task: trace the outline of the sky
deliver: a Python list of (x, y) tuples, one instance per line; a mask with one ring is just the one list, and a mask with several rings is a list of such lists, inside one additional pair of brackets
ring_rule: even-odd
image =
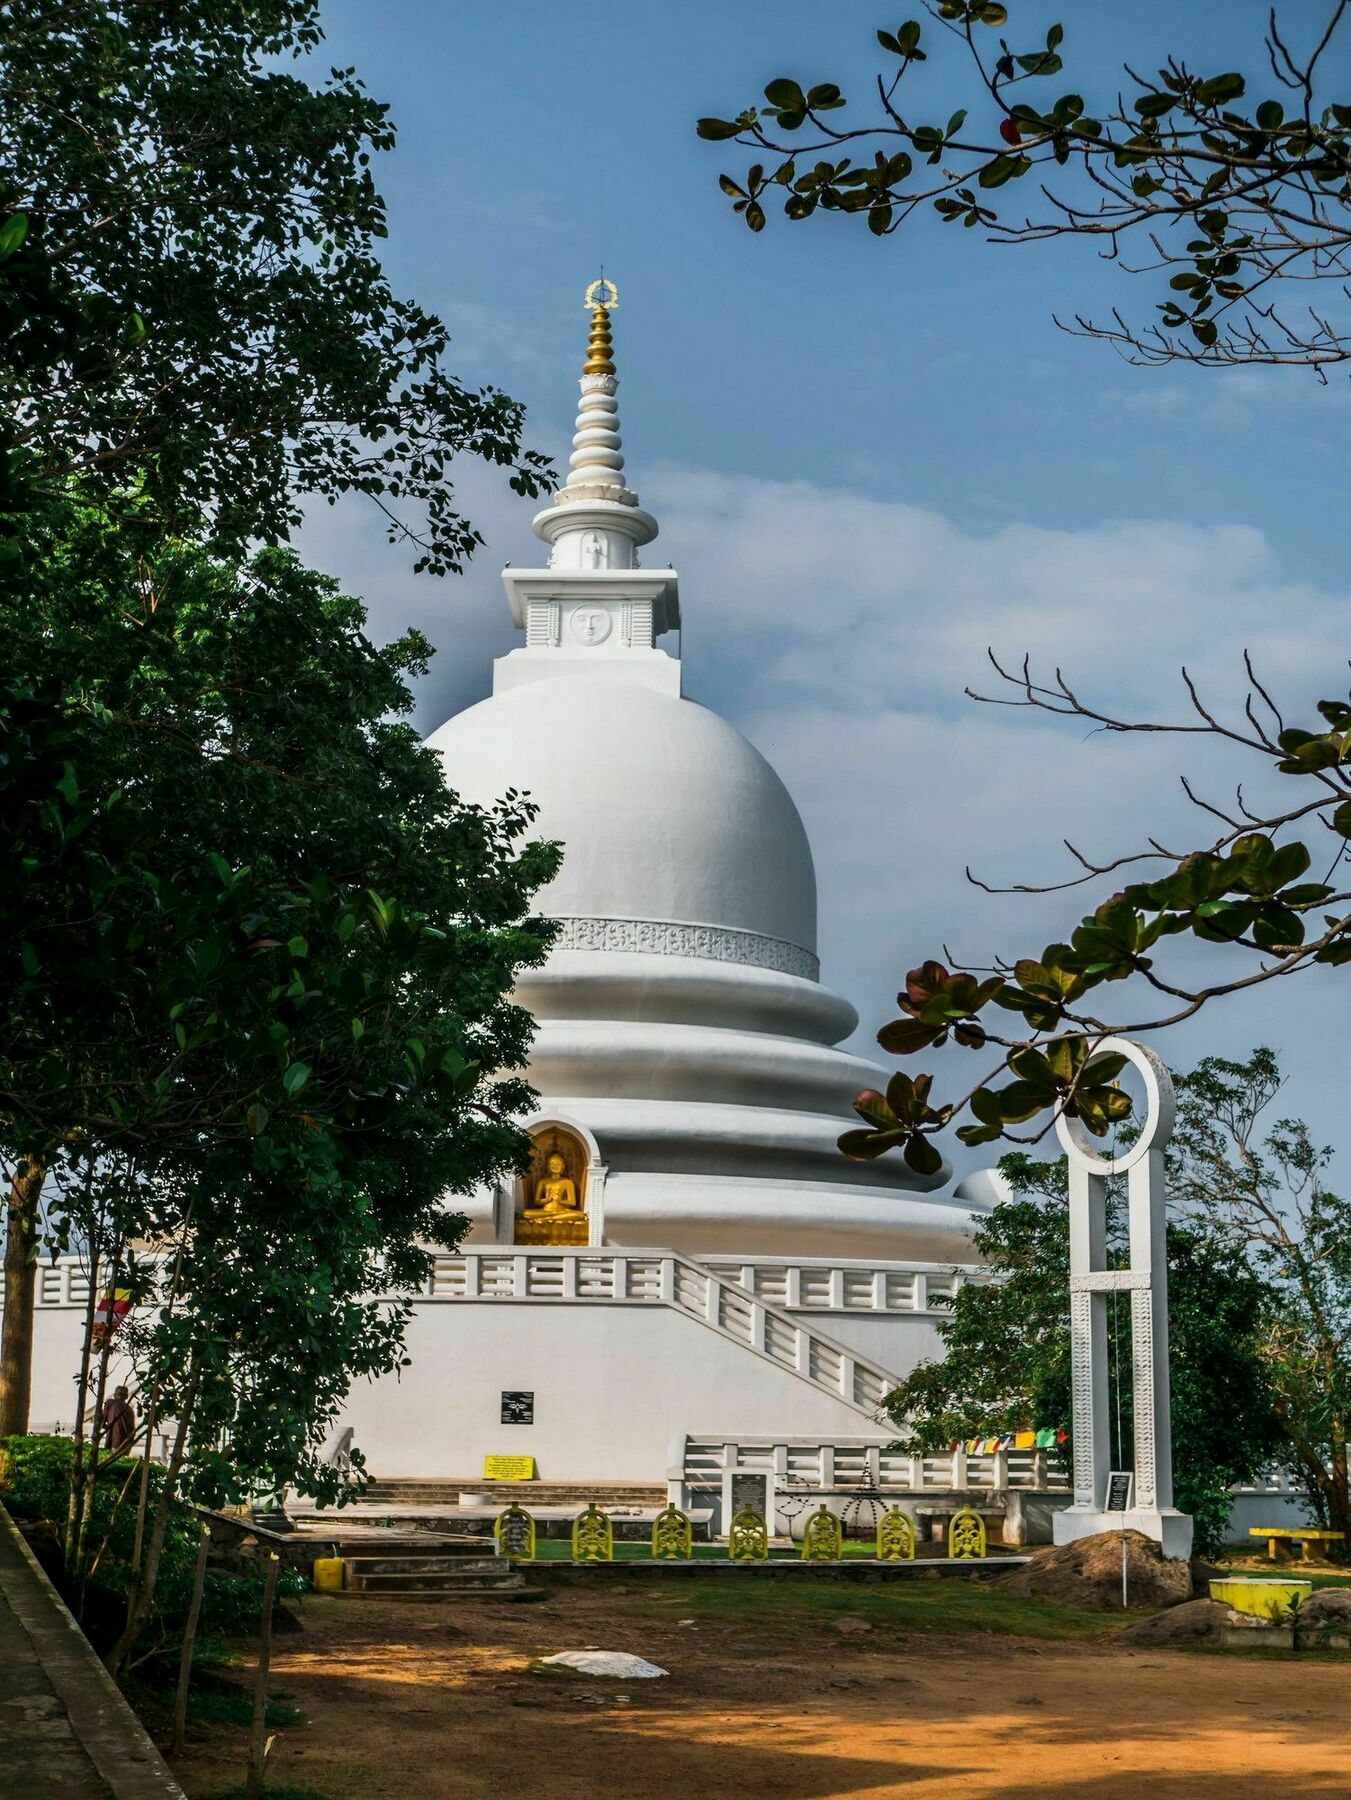
[[(1078, 921), (1081, 895), (989, 896), (966, 880), (966, 865), (994, 884), (1036, 883), (1075, 872), (1061, 840), (1103, 859), (1142, 847), (1146, 833), (1191, 848), (1210, 834), (1178, 789), (1183, 768), (1220, 804), (1252, 770), (1202, 739), (1090, 735), (1082, 724), (975, 703), (964, 689), (997, 690), (985, 651), (1066, 674), (1087, 698), (1126, 718), (1186, 716), (1178, 669), (1186, 663), (1218, 705), (1235, 704), (1245, 646), (1294, 717), (1344, 687), (1349, 621), (1343, 489), (1349, 385), (1296, 370), (1141, 370), (1054, 325), (1052, 314), (1151, 313), (1155, 287), (1102, 264), (1083, 243), (998, 248), (927, 217), (889, 241), (835, 218), (748, 233), (716, 188), (719, 171), (744, 171), (746, 153), (695, 138), (697, 116), (736, 113), (776, 75), (838, 82), (862, 114), (878, 53), (873, 31), (899, 22), (868, 0), (681, 0), (680, 6), (326, 0), (324, 64), (354, 65), (399, 126), (398, 146), (376, 168), (391, 211), (386, 264), (395, 287), (446, 319), (458, 376), (503, 387), (528, 406), (527, 440), (565, 462), (586, 323), (580, 295), (601, 266), (620, 284), (615, 333), (628, 478), (662, 526), (657, 550), (681, 571), (685, 692), (729, 717), (772, 759), (800, 807), (817, 857), (823, 978), (859, 1006), (861, 1047), (888, 1016), (906, 968), (945, 949), (967, 966), (1034, 952)], [(416, 623), (439, 649), (416, 698), (422, 729), (489, 691), (492, 657), (512, 647), (499, 568), (538, 562), (531, 513), (496, 474), (466, 464), (458, 491), (488, 542), (463, 578), (418, 577), (358, 503), (310, 514), (303, 552), (365, 598), (380, 638)], [(1347, 1148), (1344, 976), (1321, 974), (1263, 988), (1158, 1040), (1175, 1065), (1273, 1043), (1290, 1077), (1280, 1109), (1306, 1115), (1319, 1139)], [(1207, 0), (1083, 0), (1066, 13), (1066, 82), (1099, 106), (1114, 94), (1122, 61), (1151, 69), (1172, 49), (1208, 70), (1261, 69), (1265, 5)], [(966, 96), (964, 70), (924, 70), (936, 117)], [(1014, 5), (1015, 35), (1034, 43), (1058, 9)], [(1302, 0), (1286, 13), (1295, 30), (1315, 9)]]

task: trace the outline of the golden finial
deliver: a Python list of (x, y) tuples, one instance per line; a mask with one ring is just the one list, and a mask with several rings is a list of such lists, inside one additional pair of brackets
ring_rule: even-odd
[(619, 303), (616, 285), (602, 276), (588, 286), (584, 298), (584, 306), (593, 313), (586, 360), (583, 367), (583, 375), (615, 375), (609, 319), (610, 310)]

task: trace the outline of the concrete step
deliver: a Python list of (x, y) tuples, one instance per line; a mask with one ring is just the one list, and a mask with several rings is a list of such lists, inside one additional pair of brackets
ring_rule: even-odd
[(419, 1555), (387, 1556), (371, 1553), (344, 1556), (347, 1567), (355, 1575), (419, 1575), (434, 1573), (467, 1578), (505, 1572), (505, 1563), (495, 1556), (442, 1558)]
[(488, 1504), (557, 1505), (575, 1504), (579, 1510), (592, 1501), (602, 1506), (665, 1506), (667, 1494), (665, 1483), (506, 1481), (487, 1481), (470, 1477), (439, 1479), (405, 1477), (373, 1479), (362, 1498), (366, 1504), (417, 1506), (457, 1505), (461, 1492), (481, 1495)]
[(524, 1575), (504, 1571), (499, 1574), (477, 1577), (451, 1572), (429, 1571), (421, 1574), (407, 1573), (357, 1573), (351, 1583), (355, 1591), (373, 1594), (428, 1594), (435, 1593), (449, 1595), (518, 1591), (525, 1586)]

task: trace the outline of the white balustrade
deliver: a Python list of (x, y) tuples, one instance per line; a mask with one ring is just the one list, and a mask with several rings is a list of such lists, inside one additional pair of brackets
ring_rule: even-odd
[[(485, 1247), (438, 1253), (422, 1298), (429, 1302), (476, 1300), (500, 1302), (637, 1304), (674, 1307), (834, 1396), (873, 1420), (898, 1377), (834, 1340), (769, 1298), (763, 1285), (727, 1277), (724, 1265), (704, 1265), (673, 1253), (517, 1247)], [(793, 1265), (779, 1268), (785, 1294), (788, 1272), (821, 1276), (827, 1291), (838, 1297), (855, 1294), (859, 1305), (878, 1291), (870, 1271), (866, 1283), (848, 1279), (863, 1270)]]

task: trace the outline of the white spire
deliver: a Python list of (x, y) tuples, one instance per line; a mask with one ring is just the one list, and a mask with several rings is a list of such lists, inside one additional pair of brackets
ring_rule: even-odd
[(657, 536), (657, 523), (625, 485), (609, 315), (618, 300), (613, 283), (601, 279), (588, 288), (585, 302), (593, 314), (567, 482), (533, 521), (534, 532), (550, 546), (547, 570), (507, 568), (503, 574), (513, 620), (525, 632), (525, 645), (494, 663), (494, 692), (526, 682), (587, 674), (636, 682), (678, 696), (680, 689), (680, 662), (655, 645), (658, 637), (679, 628), (678, 578), (672, 569), (642, 571), (637, 550)]
[(592, 312), (591, 331), (580, 384), (581, 400), (576, 420), (568, 481), (555, 498), (556, 507), (594, 499), (603, 499), (634, 507), (638, 496), (623, 485), (622, 473), (624, 466), (616, 395), (618, 386), (610, 328), (610, 310), (618, 303), (614, 284), (601, 279), (588, 288), (585, 303)]
[(623, 483), (624, 462), (616, 396), (618, 387), (609, 317), (618, 300), (616, 285), (603, 278), (588, 286), (584, 303), (592, 314), (589, 340), (580, 383), (581, 396), (566, 484), (556, 494), (552, 504), (533, 521), (536, 534), (552, 545), (550, 567), (591, 571), (638, 568), (637, 549), (657, 536), (656, 520), (638, 507), (638, 496)]

